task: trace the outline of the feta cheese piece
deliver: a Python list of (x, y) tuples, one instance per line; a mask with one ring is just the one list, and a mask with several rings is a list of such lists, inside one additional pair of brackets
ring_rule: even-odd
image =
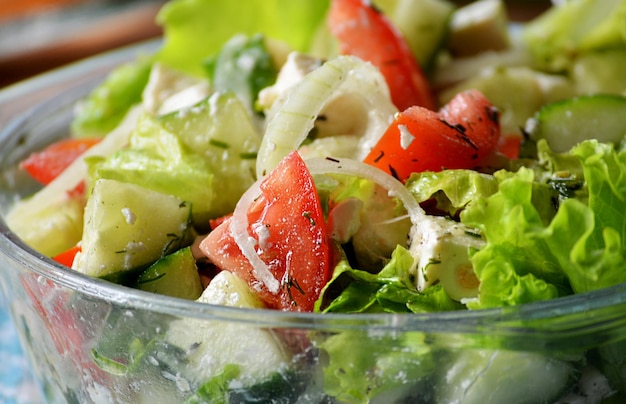
[(501, 51), (509, 48), (511, 42), (508, 30), (508, 18), (505, 5), (503, 0), (479, 0), (458, 9), (452, 16), (448, 45), (451, 52), (456, 56), (468, 56), (487, 51)]
[(312, 56), (297, 52), (290, 52), (286, 61), (279, 72), (277, 79), (274, 85), (261, 90), (258, 97), (258, 105), (265, 109), (269, 109), (280, 96), (285, 93), (304, 78), (305, 75), (321, 65), (321, 60)]
[(475, 275), (468, 255), (470, 248), (479, 249), (485, 244), (484, 240), (471, 229), (460, 223), (442, 217), (428, 216), (428, 219), (420, 224), (417, 236), (413, 239), (410, 250), (418, 260), (417, 269), (418, 289), (422, 290), (429, 285), (439, 282), (451, 299), (458, 301), (477, 296), (479, 282)]
[(157, 63), (153, 66), (150, 77), (142, 96), (144, 109), (148, 112), (155, 115), (160, 115), (190, 106), (209, 96), (210, 94), (210, 86), (208, 81), (197, 78), (167, 67), (161, 64)]

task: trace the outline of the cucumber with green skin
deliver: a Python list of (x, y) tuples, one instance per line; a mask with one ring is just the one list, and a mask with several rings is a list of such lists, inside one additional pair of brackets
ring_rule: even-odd
[[(179, 373), (194, 385), (200, 385), (218, 376), (228, 365), (240, 366), (241, 372), (236, 379), (242, 386), (251, 386), (273, 377), (276, 372), (288, 371), (291, 367), (292, 359), (286, 345), (279, 335), (273, 331), (253, 324), (241, 323), (234, 321), (209, 321), (191, 318), (182, 318), (171, 323), (165, 335), (165, 341), (187, 353), (186, 366)], [(197, 301), (205, 303), (250, 309), (258, 309), (266, 307), (263, 303), (243, 279), (227, 271), (222, 271), (215, 276)]]
[(142, 290), (190, 300), (196, 300), (201, 294), (203, 289), (195, 260), (189, 246), (184, 248), (162, 258), (153, 264), (140, 275), (137, 281), (137, 287)]
[(147, 189), (137, 185), (109, 179), (100, 179), (95, 182), (85, 208), (82, 248), (75, 261), (75, 266), (78, 271), (94, 277), (103, 277), (147, 267), (162, 257), (189, 244), (188, 235), (191, 230), (191, 205), (176, 197)]
[(389, 12), (389, 16), (394, 24), (404, 36), (413, 54), (425, 71), (430, 71), (433, 67), (438, 52), (445, 47), (446, 42), (450, 29), (450, 21), (456, 8), (454, 3), (444, 0), (398, 0), (392, 7), (382, 7), (384, 12)]
[(545, 139), (554, 152), (566, 152), (579, 143), (587, 139), (596, 139), (601, 142), (617, 143), (624, 139), (626, 132), (626, 97), (612, 94), (598, 94), (581, 96), (548, 104), (541, 108), (527, 123), (526, 130), (533, 140)]

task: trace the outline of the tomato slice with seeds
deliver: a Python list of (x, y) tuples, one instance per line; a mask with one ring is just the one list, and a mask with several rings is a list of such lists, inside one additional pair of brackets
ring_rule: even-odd
[(40, 151), (32, 154), (20, 163), (20, 167), (26, 171), (36, 180), (42, 184), (46, 185), (56, 178), (62, 172), (78, 157), (91, 147), (100, 142), (101, 138), (71, 138), (69, 139), (64, 139), (52, 144)]
[(420, 107), (411, 107), (398, 114), (381, 138), (364, 160), (367, 163), (377, 167), (404, 182), (413, 172), (438, 171), (445, 169), (472, 169), (480, 166), (497, 148), (500, 136), (499, 112), (482, 93), (476, 90), (469, 90), (458, 94), (438, 112)]
[(437, 104), (427, 79), (403, 36), (384, 15), (367, 0), (332, 0), (328, 20), (331, 33), (337, 38), (340, 44), (340, 51), (345, 54), (349, 54), (370, 62), (378, 68), (385, 78), (390, 90), (392, 101), (400, 111), (415, 105), (435, 110)]
[(272, 293), (253, 273), (253, 266), (243, 254), (232, 235), (230, 224), (236, 217), (228, 217), (219, 225), (201, 242), (200, 247), (210, 260), (221, 269), (232, 271), (247, 281), (268, 307), (288, 311), (312, 311), (324, 285), (328, 282), (331, 275), (331, 255), (326, 227), (319, 198), (312, 178), (304, 162), (298, 153), (294, 151), (284, 158), (276, 168), (266, 176), (260, 185), (261, 195), (247, 210), (248, 234), (256, 240), (256, 251), (280, 285), (278, 293)]

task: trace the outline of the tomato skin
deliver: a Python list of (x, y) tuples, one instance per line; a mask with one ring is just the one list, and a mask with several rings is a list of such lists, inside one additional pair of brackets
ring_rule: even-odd
[(293, 151), (259, 184), (262, 194), (248, 210), (248, 233), (258, 241), (256, 251), (280, 284), (279, 292), (273, 293), (253, 275), (253, 267), (240, 250), (230, 231), (230, 223), (234, 218), (229, 217), (209, 234), (202, 242), (200, 247), (210, 260), (221, 269), (233, 271), (248, 282), (268, 307), (289, 311), (313, 311), (314, 304), (331, 275), (331, 256), (328, 237), (321, 206), (312, 177), (298, 153)]
[(66, 168), (77, 158), (88, 149), (99, 142), (102, 138), (71, 138), (69, 139), (64, 139), (50, 145), (41, 151), (32, 154), (20, 163), (20, 167), (26, 171), (36, 180), (42, 184), (46, 185), (56, 178)]
[(36, 341), (40, 339), (47, 339), (51, 340), (57, 352), (50, 355), (51, 359), (58, 357), (63, 358), (67, 365), (71, 365), (72, 369), (79, 370), (81, 377), (94, 383), (109, 385), (109, 375), (92, 360), (89, 349), (95, 339), (94, 332), (101, 329), (94, 324), (104, 319), (98, 318), (98, 311), (94, 312), (94, 318), (87, 320), (80, 316), (74, 298), (76, 293), (34, 273), (25, 273), (19, 277), (26, 296), (24, 304), (39, 317), (38, 322), (46, 328), (41, 330), (44, 335), (38, 335)]
[(522, 136), (514, 134), (516, 135), (501, 136), (499, 143), (497, 148), (499, 153), (510, 159), (515, 159), (519, 158), (522, 140)]
[(356, 56), (377, 66), (385, 78), (389, 87), (393, 102), (400, 111), (415, 105), (435, 110), (437, 103), (429, 84), (422, 70), (403, 37), (386, 17), (367, 1), (363, 0), (332, 0), (328, 20), (331, 32), (340, 41), (340, 52)]
[(446, 169), (471, 169), (477, 167), (496, 150), (500, 136), (499, 113), (481, 92), (474, 90), (469, 90), (456, 96), (437, 113), (421, 107), (411, 107), (398, 114), (383, 136), (363, 161), (379, 168), (402, 181), (406, 181), (412, 172), (439, 171)]
[(215, 218), (209, 220), (209, 227), (212, 231), (213, 230), (215, 229), (230, 217), (233, 215), (231, 214), (227, 214), (222, 216)]
[(81, 251), (80, 245), (77, 245), (65, 251), (60, 253), (53, 257), (53, 260), (63, 265), (71, 268), (75, 257), (77, 253)]

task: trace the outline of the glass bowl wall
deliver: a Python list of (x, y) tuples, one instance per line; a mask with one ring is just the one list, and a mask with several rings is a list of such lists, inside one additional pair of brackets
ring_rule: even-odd
[[(626, 385), (626, 285), (552, 301), (498, 310), (406, 315), (321, 315), (238, 309), (186, 301), (129, 289), (70, 271), (26, 246), (7, 226), (4, 219), (12, 202), (33, 192), (37, 186), (15, 167), (30, 152), (66, 135), (74, 103), (98, 83), (112, 67), (141, 53), (155, 50), (159, 43), (149, 42), (82, 62), (9, 88), (0, 93), (0, 285), (43, 396), (50, 402), (183, 402), (195, 396), (198, 388), (211, 379), (228, 381), (220, 386), (231, 402), (498, 402), (556, 402), (561, 396), (578, 397), (616, 392), (610, 400), (625, 396)], [(238, 376), (229, 378), (226, 364), (239, 366)], [(265, 375), (253, 381), (245, 375)]]

